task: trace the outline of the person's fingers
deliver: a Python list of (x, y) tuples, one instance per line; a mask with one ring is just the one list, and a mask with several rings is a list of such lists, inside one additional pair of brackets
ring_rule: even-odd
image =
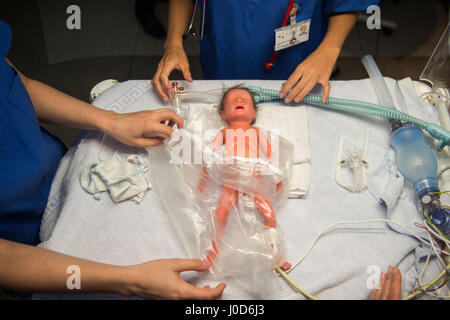
[(282, 85), (282, 89), (279, 94), (279, 97), (283, 98), (288, 94), (289, 90), (295, 86), (300, 78), (302, 78), (303, 74), (303, 70), (301, 68), (297, 67), (296, 69), (291, 75)]
[(386, 278), (386, 276), (382, 271), (381, 273), (379, 283), (378, 289), (377, 287), (376, 289), (375, 300), (379, 300), (381, 296), (382, 290), (384, 287), (385, 282)]
[(382, 286), (382, 290), (380, 298), (382, 300), (386, 300), (388, 299), (391, 288), (392, 275), (391, 268), (390, 266), (389, 269), (384, 285)]
[(401, 290), (402, 276), (400, 270), (397, 268), (393, 268), (392, 274), (393, 273), (391, 288), (389, 298), (389, 300), (399, 300), (401, 297)]
[(171, 121), (177, 124), (178, 128), (182, 128), (184, 123), (182, 119), (177, 113), (172, 110), (167, 108), (162, 108), (164, 109), (158, 109), (156, 113), (155, 112), (156, 119), (158, 122), (167, 121)]
[[(183, 69), (184, 70), (187, 68), (189, 71), (189, 67), (184, 66), (183, 62), (180, 63), (178, 59), (176, 60), (169, 60), (164, 66), (164, 67), (161, 72), (160, 78), (164, 88), (166, 90), (170, 93), (173, 94), (174, 92), (169, 80), (169, 77), (173, 70), (177, 69), (183, 72), (183, 77), (184, 75)], [(188, 61), (184, 63), (188, 65)]]
[[(160, 76), (159, 77), (159, 82), (161, 83), (162, 89), (169, 93), (173, 93), (173, 90), (171, 86), (170, 87), (169, 76), (170, 74), (174, 68), (164, 68), (161, 72)], [(167, 94), (167, 98), (166, 103), (168, 100), (168, 96)]]
[(226, 284), (224, 283), (220, 283), (219, 285), (212, 289), (213, 290), (212, 293), (215, 299), (217, 300), (222, 298), (222, 296), (223, 292), (226, 287)]
[(173, 94), (173, 89), (171, 85), (170, 86), (169, 76), (171, 72), (173, 70), (169, 70), (171, 71), (166, 73), (163, 72), (161, 75), (161, 76), (163, 87), (168, 92), (172, 94)]
[(288, 103), (289, 103), (295, 99), (304, 89), (304, 88), (308, 86), (310, 82), (315, 81), (315, 79), (310, 75), (304, 75), (297, 85), (294, 87), (286, 97), (285, 102)]
[(173, 259), (172, 264), (172, 269), (177, 272), (190, 271), (206, 271), (209, 267), (209, 265), (204, 261), (197, 259)]
[(329, 96), (330, 88), (330, 84), (328, 80), (324, 81), (319, 81), (319, 83), (321, 83), (323, 87), (323, 93), (321, 102), (325, 104)]
[(167, 102), (169, 98), (169, 93), (173, 93), (173, 90), (169, 82), (169, 77), (170, 73), (174, 70), (176, 66), (174, 62), (169, 59), (169, 60), (165, 57), (163, 57), (158, 66), (158, 68), (153, 80), (152, 84), (155, 88), (163, 100)]
[(376, 287), (374, 287), (371, 292), (370, 299), (371, 300), (378, 300), (376, 299), (377, 297), (377, 291), (378, 291)]
[(295, 102), (298, 103), (303, 100), (306, 95), (313, 89), (316, 84), (315, 80), (314, 79), (310, 79), (305, 85), (302, 89), (297, 95), (294, 99)]
[(156, 146), (164, 142), (164, 138), (160, 137), (142, 137), (137, 139), (136, 140), (135, 146), (139, 147), (143, 147)]
[(187, 81), (191, 82), (193, 81), (192, 76), (190, 71), (190, 67), (188, 63), (184, 63), (186, 64), (181, 64), (181, 70), (183, 74), (183, 76)]
[(171, 137), (173, 133), (173, 128), (164, 124), (154, 122), (150, 122), (144, 129), (144, 135), (149, 134), (156, 133), (160, 133), (169, 137)]
[(180, 299), (197, 299), (201, 300), (212, 299), (220, 299), (226, 286), (226, 283), (221, 283), (214, 288), (199, 288), (184, 281), (180, 279), (181, 282), (178, 285), (180, 289)]
[(152, 85), (162, 99), (167, 102), (169, 98), (168, 94), (164, 91), (160, 81), (161, 68), (159, 66), (152, 80)]

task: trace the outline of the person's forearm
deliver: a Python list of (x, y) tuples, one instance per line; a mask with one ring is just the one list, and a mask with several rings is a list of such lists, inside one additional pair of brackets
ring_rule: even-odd
[(24, 82), (27, 91), (31, 99), (39, 120), (48, 123), (62, 125), (67, 127), (83, 129), (99, 130), (103, 131), (108, 125), (109, 116), (116, 113), (112, 111), (107, 111), (93, 106), (87, 103), (70, 96), (51, 87), (41, 82), (31, 79), (26, 79)]
[[(129, 280), (125, 273), (126, 269), (122, 267), (113, 266), (76, 258), (41, 248), (25, 245), (0, 239), (0, 288), (18, 292), (74, 293), (86, 293), (90, 292), (107, 293), (114, 293), (127, 295), (131, 292), (126, 291), (126, 281)], [(79, 267), (80, 274), (80, 289), (70, 289), (66, 282), (72, 283), (69, 278), (71, 274), (67, 272), (69, 266), (75, 266)]]
[(169, 0), (168, 27), (167, 38), (164, 47), (166, 49), (172, 46), (183, 46), (183, 34), (185, 33), (190, 22), (194, 6), (192, 0)]
[(346, 13), (338, 14), (331, 16), (330, 15), (328, 29), (326, 34), (323, 40), (319, 46), (317, 50), (326, 50), (327, 53), (335, 55), (337, 58), (347, 37), (355, 24), (357, 20), (357, 13), (351, 12)]

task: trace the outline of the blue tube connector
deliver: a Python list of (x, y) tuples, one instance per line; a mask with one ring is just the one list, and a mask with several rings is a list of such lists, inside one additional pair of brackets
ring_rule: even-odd
[(439, 146), (441, 148), (446, 147), (444, 146), (450, 145), (450, 132), (444, 128), (438, 125), (433, 123), (429, 123), (426, 127), (425, 130), (436, 139), (438, 140)]

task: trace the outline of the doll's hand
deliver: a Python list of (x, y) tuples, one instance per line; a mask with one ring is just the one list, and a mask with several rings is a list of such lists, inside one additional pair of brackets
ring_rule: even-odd
[(325, 103), (328, 97), (330, 89), (329, 79), (334, 65), (340, 52), (330, 48), (320, 48), (313, 52), (301, 63), (298, 66), (288, 79), (283, 83), (283, 87), (279, 95), (281, 98), (285, 97), (285, 102), (289, 103), (293, 100), (296, 102), (300, 102), (314, 87), (319, 82), (324, 88), (322, 99), (322, 103)]
[(278, 193), (282, 190), (283, 186), (283, 184), (281, 180), (276, 186), (276, 193)]

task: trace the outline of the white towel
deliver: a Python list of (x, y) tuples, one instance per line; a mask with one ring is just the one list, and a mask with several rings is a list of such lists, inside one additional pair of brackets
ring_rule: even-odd
[(290, 185), (290, 189), (289, 198), (302, 198), (306, 197), (309, 186), (310, 178), (310, 170), (311, 166), (310, 163), (304, 163), (300, 164), (294, 164), (292, 167), (292, 171)]
[(258, 106), (255, 126), (268, 130), (277, 130), (280, 136), (290, 142), (294, 145), (292, 173), (290, 184), (290, 198), (296, 198), (305, 197), (308, 191), (310, 176), (310, 162), (311, 160), (308, 136), (308, 124), (306, 108), (301, 105), (292, 107), (288, 106), (282, 106), (277, 103), (265, 103)]
[(109, 191), (112, 199), (115, 203), (130, 199), (138, 203), (142, 201), (145, 191), (149, 189), (149, 185), (140, 166), (128, 161), (116, 152), (112, 157), (99, 163), (88, 164), (82, 172), (80, 176), (80, 184), (85, 191), (94, 195), (95, 199), (100, 200), (102, 192)]
[(255, 126), (269, 130), (279, 130), (280, 136), (292, 143), (294, 146), (293, 159), (293, 163), (296, 164), (308, 162), (311, 160), (308, 136), (308, 132), (307, 113), (305, 107), (300, 105), (293, 107), (276, 105), (269, 103), (265, 103), (258, 106), (257, 113), (257, 117), (255, 122)]

